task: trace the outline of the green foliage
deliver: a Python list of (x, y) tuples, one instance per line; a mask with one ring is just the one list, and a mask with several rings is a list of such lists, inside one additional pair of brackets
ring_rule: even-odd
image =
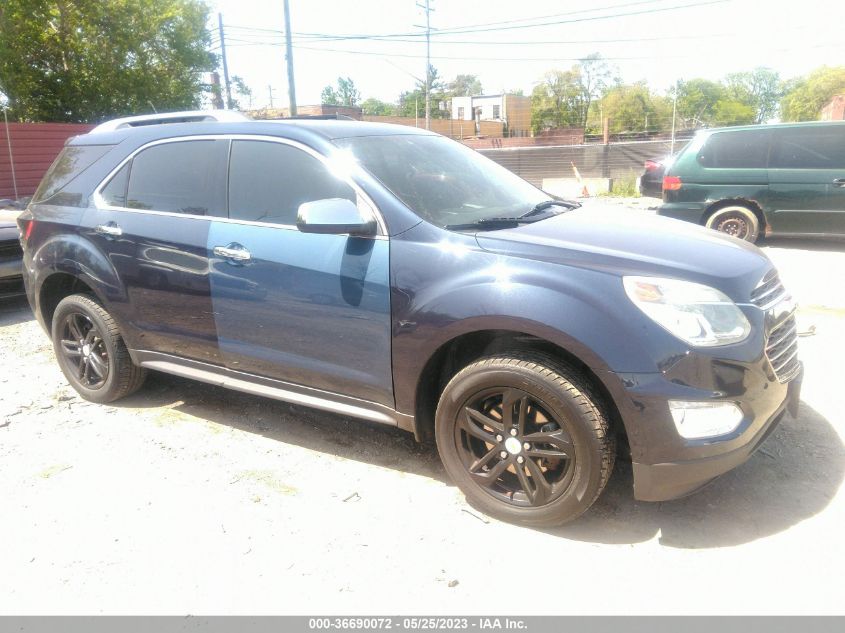
[(598, 114), (610, 118), (610, 132), (614, 134), (633, 132), (654, 132), (662, 130), (666, 121), (671, 119), (672, 104), (668, 100), (662, 97), (652, 94), (645, 82), (638, 82), (634, 84), (615, 86), (607, 90), (601, 101), (601, 106)]
[(609, 192), (598, 194), (602, 196), (615, 197), (636, 198), (641, 197), (637, 184), (637, 177), (634, 173), (630, 173), (626, 176), (621, 178), (613, 178), (611, 182), (611, 187)]
[(0, 3), (0, 91), (8, 97), (10, 114), (19, 120), (86, 122), (149, 111), (178, 110), (198, 107), (202, 93), (201, 73), (215, 68), (216, 57), (208, 52), (210, 37), (206, 27), (209, 8), (200, 0), (7, 0)]
[(367, 98), (362, 104), (363, 114), (369, 115), (386, 116), (394, 115), (396, 111), (396, 105), (388, 103), (375, 98)]
[(325, 105), (330, 105), (352, 107), (357, 106), (361, 100), (361, 95), (351, 78), (338, 77), (336, 87), (326, 86), (321, 93), (321, 103)]
[(477, 75), (467, 74), (458, 74), (455, 79), (447, 84), (446, 89), (446, 93), (451, 97), (470, 96), (474, 96), (483, 94), (482, 85)]
[[(425, 84), (418, 81), (414, 89), (400, 94), (398, 111), (400, 116), (409, 117), (417, 117), (421, 119), (425, 117)], [(440, 101), (448, 101), (449, 96), (446, 91), (446, 86), (435, 67), (429, 66), (428, 76), (430, 89), (431, 118), (449, 118), (450, 113), (439, 108)]]
[(547, 129), (566, 127), (586, 127), (587, 119), (592, 103), (606, 88), (610, 80), (610, 69), (606, 62), (597, 54), (592, 54), (566, 71), (553, 70), (545, 74), (542, 82), (535, 87), (531, 96), (531, 121), (532, 129), (535, 134)]
[(833, 67), (823, 66), (806, 76), (784, 84), (784, 95), (781, 101), (781, 116), (784, 121), (805, 121), (818, 120), (820, 116), (820, 111), (833, 96), (845, 93), (845, 66)]
[(730, 98), (754, 109), (753, 123), (764, 123), (774, 117), (777, 113), (779, 100), (782, 96), (782, 83), (777, 71), (763, 67), (758, 67), (752, 71), (730, 74), (724, 80), (726, 91)]
[[(237, 96), (232, 99), (233, 103), (229, 107), (240, 110), (244, 109), (245, 104), (247, 108), (251, 108), (252, 106), (253, 91), (245, 82), (242, 77), (235, 75), (231, 77), (231, 85), (233, 93)], [(242, 102), (243, 101), (247, 102), (244, 104)]]

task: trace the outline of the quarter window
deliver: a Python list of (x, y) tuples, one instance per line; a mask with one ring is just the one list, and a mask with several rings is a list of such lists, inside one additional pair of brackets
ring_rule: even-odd
[(712, 168), (766, 168), (769, 148), (769, 133), (765, 130), (743, 130), (735, 131), (718, 132), (711, 135), (698, 154), (698, 160), (702, 166)]
[(838, 126), (826, 127), (804, 127), (779, 129), (775, 131), (770, 167), (790, 169), (845, 169), (845, 126)]
[(101, 194), (104, 202), (109, 206), (126, 207), (126, 189), (128, 182), (130, 163), (126, 163), (112, 178), (106, 186), (102, 189)]
[(264, 222), (282, 225), (295, 225), (299, 206), (305, 202), (333, 198), (344, 198), (355, 201), (355, 192), (348, 184), (334, 176), (321, 161), (301, 149), (277, 142), (235, 140), (232, 144), (229, 177), (229, 217), (235, 219)]
[(147, 148), (133, 158), (129, 179), (126, 206), (130, 208), (200, 215), (225, 215), (225, 161), (229, 140), (193, 140), (167, 143)]

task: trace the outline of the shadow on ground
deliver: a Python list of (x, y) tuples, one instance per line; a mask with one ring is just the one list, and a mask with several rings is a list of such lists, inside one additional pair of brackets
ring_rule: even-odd
[[(737, 545), (775, 534), (822, 511), (836, 494), (845, 475), (845, 447), (827, 419), (804, 403), (797, 421), (787, 417), (760, 450), (746, 463), (688, 498), (664, 503), (637, 502), (632, 497), (632, 477), (630, 463), (619, 462), (606, 490), (591, 510), (572, 524), (544, 532), (564, 538), (599, 543), (620, 544), (641, 542), (658, 537), (661, 544), (672, 547), (694, 549)], [(144, 389), (117, 405), (140, 408), (173, 405), (180, 412), (289, 444), (448, 482), (434, 447), (418, 445), (410, 434), (390, 427), (353, 420), (336, 415), (243, 394), (187, 380), (153, 373)]]
[(25, 295), (16, 296), (0, 300), (0, 327), (14, 325), (35, 319)]
[(845, 252), (845, 240), (840, 237), (827, 239), (797, 238), (770, 237), (762, 240), (757, 246), (799, 250), (820, 251), (841, 252)]

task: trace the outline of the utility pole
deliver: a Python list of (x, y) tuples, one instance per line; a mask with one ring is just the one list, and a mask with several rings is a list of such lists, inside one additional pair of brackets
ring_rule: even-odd
[(435, 10), (430, 7), (430, 0), (425, 0), (424, 4), (417, 2), (417, 6), (423, 9), (425, 13), (426, 21), (425, 27), (426, 31), (426, 57), (425, 80), (425, 115), (426, 129), (430, 131), (430, 118), (431, 114), (430, 91), (430, 37), (431, 33), (430, 18), (430, 13)]
[(272, 111), (273, 108), (273, 86), (268, 84), (269, 100), (269, 106)]
[(677, 107), (678, 87), (678, 81), (676, 80), (674, 92), (673, 105), (672, 125), (671, 134), (671, 140), (670, 155), (674, 155), (675, 138), (676, 124), (676, 111)]
[(293, 60), (290, 19), (289, 0), (284, 0), (284, 13), (285, 23), (286, 45), (286, 58), (289, 93), (289, 116), (297, 116), (297, 109), (295, 89)]
[(226, 100), (225, 109), (232, 109), (232, 99), (230, 82), (228, 70), (223, 23), (222, 17), (222, 13), (218, 13), (218, 19), (219, 35), (221, 47), (221, 52), (224, 76), (224, 80), (226, 93)]

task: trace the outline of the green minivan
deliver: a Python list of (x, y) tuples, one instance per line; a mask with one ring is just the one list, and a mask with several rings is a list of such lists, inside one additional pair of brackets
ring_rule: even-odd
[(661, 215), (697, 223), (754, 243), (761, 236), (790, 236), (845, 237), (845, 121), (762, 125), (714, 129), (699, 132), (668, 168), (663, 183), (663, 203), (657, 212)]

